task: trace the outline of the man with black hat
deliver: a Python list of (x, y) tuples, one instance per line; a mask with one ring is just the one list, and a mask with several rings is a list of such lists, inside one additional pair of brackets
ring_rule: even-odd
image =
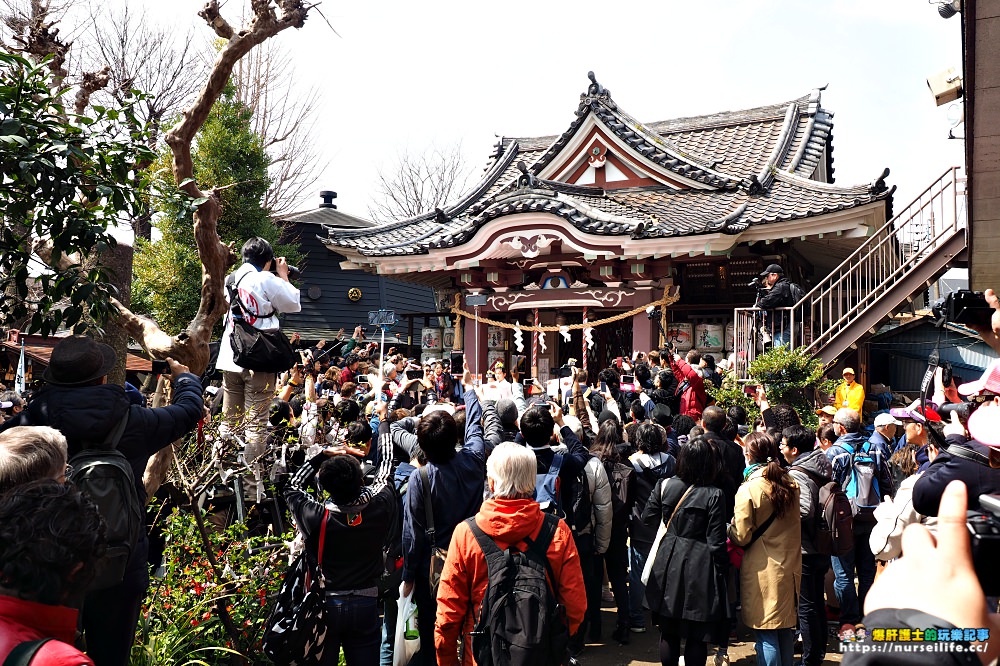
[[(791, 288), (791, 283), (784, 275), (782, 267), (777, 264), (770, 264), (760, 275), (764, 285), (759, 289), (756, 306), (766, 310), (771, 310), (777, 308), (790, 307), (795, 304)], [(790, 325), (788, 311), (780, 311), (776, 317), (774, 312), (767, 312), (765, 321), (772, 345), (776, 347), (781, 345), (788, 344), (790, 338), (789, 331)]]
[[(107, 375), (117, 362), (114, 348), (83, 335), (75, 335), (63, 339), (53, 348), (49, 365), (43, 376), (46, 385), (28, 404), (26, 409), (0, 425), (0, 432), (16, 426), (50, 426), (60, 431), (67, 440), (69, 458), (83, 449), (86, 444), (103, 442), (127, 418), (117, 449), (127, 460), (132, 469), (139, 500), (145, 502), (146, 496), (142, 481), (148, 459), (159, 450), (193, 430), (203, 414), (202, 388), (199, 378), (173, 359), (166, 359), (170, 369), (168, 377), (173, 384), (173, 405), (153, 409), (131, 403), (123, 386), (107, 383)], [(140, 530), (139, 540), (129, 559), (122, 582), (89, 594), (84, 601), (83, 622), (88, 654), (97, 666), (127, 664), (141, 608), (149, 583), (146, 561), (148, 548), (145, 530)]]

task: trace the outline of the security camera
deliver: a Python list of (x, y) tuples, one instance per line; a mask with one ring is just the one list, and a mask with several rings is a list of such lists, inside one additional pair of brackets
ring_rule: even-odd
[(934, 96), (938, 107), (957, 100), (962, 97), (963, 92), (962, 85), (962, 77), (957, 73), (953, 67), (930, 76), (927, 81), (930, 90)]
[(962, 0), (949, 0), (951, 1), (941, 2), (938, 5), (938, 12), (941, 17), (947, 19), (953, 17), (962, 10)]

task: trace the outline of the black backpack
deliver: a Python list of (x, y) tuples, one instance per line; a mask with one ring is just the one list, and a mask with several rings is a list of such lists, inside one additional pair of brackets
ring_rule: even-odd
[(22, 642), (15, 646), (4, 661), (2, 666), (29, 666), (35, 656), (45, 644), (56, 639), (50, 638), (47, 638), (38, 640)]
[(817, 487), (813, 510), (813, 541), (820, 555), (842, 556), (852, 551), (854, 547), (853, 520), (852, 504), (840, 484), (832, 480), (826, 480), (803, 467), (793, 465), (790, 469), (796, 469), (806, 474)]
[(585, 465), (572, 487), (571, 504), (567, 512), (566, 520), (575, 538), (593, 535), (596, 522), (593, 511), (592, 489)]
[(545, 513), (542, 527), (536, 539), (525, 538), (527, 549), (522, 552), (513, 547), (502, 552), (492, 538), (480, 529), (473, 517), (466, 521), (484, 554), (488, 570), (488, 583), (483, 599), (478, 620), (472, 633), (472, 651), (478, 666), (559, 666), (565, 663), (568, 654), (569, 634), (564, 607), (559, 604), (546, 576), (555, 584), (555, 576), (546, 555), (560, 518)]
[(790, 300), (789, 307), (793, 306), (799, 302), (806, 295), (806, 291), (799, 285), (797, 283), (789, 282)]
[(610, 464), (605, 462), (605, 469), (612, 489), (612, 501), (613, 523), (617, 524), (626, 522), (628, 518), (629, 504), (629, 492), (634, 470), (632, 466), (619, 463)]
[(95, 503), (106, 525), (107, 547), (105, 555), (98, 561), (94, 580), (89, 587), (89, 591), (101, 590), (122, 582), (127, 565), (138, 544), (141, 533), (145, 526), (143, 504), (140, 500), (135, 485), (133, 470), (127, 459), (117, 448), (128, 422), (129, 414), (127, 410), (125, 416), (109, 433), (103, 442), (97, 443), (85, 442), (82, 449), (68, 460), (72, 470), (70, 480)]

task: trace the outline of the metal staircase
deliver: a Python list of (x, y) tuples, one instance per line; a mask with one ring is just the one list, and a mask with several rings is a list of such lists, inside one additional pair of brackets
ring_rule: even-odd
[(749, 365), (764, 346), (762, 339), (772, 335), (787, 339), (791, 348), (804, 348), (829, 366), (842, 354), (864, 337), (874, 334), (882, 323), (916, 294), (928, 287), (946, 271), (957, 255), (967, 248), (964, 196), (965, 179), (959, 176), (959, 167), (951, 167), (908, 206), (869, 237), (860, 247), (793, 306), (769, 311), (766, 324), (763, 311), (757, 308), (736, 308), (735, 313), (735, 348), (737, 352), (736, 370), (740, 378), (747, 378)]

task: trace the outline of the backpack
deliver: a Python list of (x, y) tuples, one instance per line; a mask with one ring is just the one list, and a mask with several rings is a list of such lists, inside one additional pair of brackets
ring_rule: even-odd
[(790, 298), (791, 302), (789, 303), (789, 307), (793, 306), (803, 299), (807, 292), (801, 286), (796, 283), (789, 282)]
[(814, 501), (812, 531), (813, 541), (819, 554), (837, 556), (842, 556), (852, 551), (854, 547), (853, 524), (853, 506), (838, 482), (830, 480), (826, 482), (805, 467), (793, 466), (790, 469), (796, 469), (806, 474), (817, 485), (817, 492)]
[(536, 473), (535, 498), (543, 512), (554, 514), (560, 517), (566, 517), (561, 505), (560, 496), (560, 481), (559, 474), (563, 460), (563, 454), (555, 453), (548, 470), (544, 473)]
[(399, 478), (394, 476), (393, 481), (387, 484), (393, 491), (393, 500), (396, 509), (389, 523), (383, 548), (383, 566), (378, 586), (379, 590), (379, 599), (393, 601), (398, 597), (400, 584), (402, 580), (403, 551), (402, 544), (402, 520), (405, 495), (408, 485), (408, 478)]
[(145, 510), (136, 490), (133, 470), (127, 459), (117, 448), (128, 422), (129, 412), (109, 433), (102, 443), (84, 443), (84, 448), (69, 459), (72, 472), (69, 479), (95, 503), (106, 524), (107, 548), (105, 555), (98, 561), (94, 579), (88, 591), (102, 590), (122, 582), (128, 563), (137, 546), (141, 533), (145, 526)]
[(851, 472), (844, 490), (850, 502), (856, 521), (875, 523), (874, 510), (883, 501), (878, 479), (882, 461), (880, 453), (874, 448), (870, 442), (866, 442), (861, 449), (851, 452)]
[(23, 642), (16, 645), (3, 662), (3, 666), (29, 666), (38, 652), (42, 649), (46, 643), (55, 640), (54, 638), (45, 638), (43, 639)]
[[(582, 536), (592, 536), (596, 522), (593, 510), (593, 494), (596, 483), (592, 484), (591, 477), (587, 472), (587, 468), (595, 458), (590, 458), (584, 469), (576, 479), (572, 491), (571, 505), (567, 511), (566, 521), (577, 539)], [(599, 460), (596, 465), (600, 466)]]
[(477, 622), (471, 635), (473, 655), (478, 666), (558, 666), (564, 663), (568, 654), (569, 634), (564, 607), (558, 603), (549, 581), (556, 579), (546, 555), (560, 519), (547, 513), (536, 540), (526, 539), (527, 549), (523, 552), (513, 547), (503, 552), (477, 524), (474, 517), (466, 521), (485, 557), (488, 573), (488, 582)]
[(623, 524), (627, 521), (629, 506), (628, 500), (630, 487), (634, 470), (632, 466), (619, 463), (609, 464), (605, 462), (605, 468), (612, 491), (612, 506), (613, 524)]

